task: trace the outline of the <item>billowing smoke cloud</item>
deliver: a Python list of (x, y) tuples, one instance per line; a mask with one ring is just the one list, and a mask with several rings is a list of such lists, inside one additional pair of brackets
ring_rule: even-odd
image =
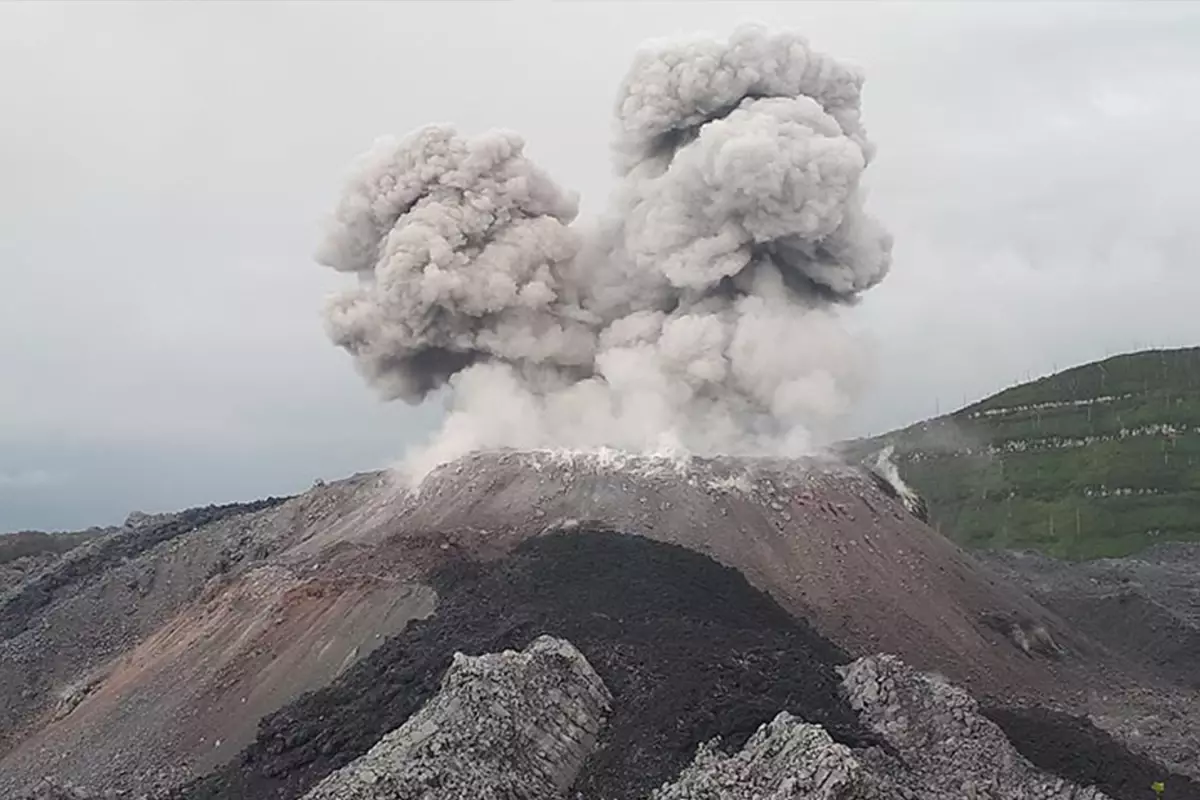
[(380, 386), (387, 395), (416, 402), (458, 372), (480, 361), (543, 362), (586, 368), (594, 358), (594, 326), (564, 315), (560, 270), (577, 255), (578, 237), (567, 226), (577, 214), (577, 199), (564, 192), (522, 155), (523, 141), (513, 133), (495, 132), (467, 141), (445, 126), (430, 126), (402, 140), (382, 139), (363, 158), (336, 212), (334, 224), (318, 255), (319, 262), (360, 276), (360, 287), (335, 299), (327, 313), (333, 341), (353, 353), (368, 380)]
[(432, 445), (409, 464), (414, 473), (476, 448), (505, 446), (796, 454), (813, 447), (813, 434), (845, 410), (860, 373), (858, 349), (838, 321), (839, 308), (884, 278), (890, 263), (891, 237), (863, 211), (860, 178), (873, 153), (860, 120), (861, 73), (812, 50), (800, 36), (748, 26), (724, 42), (700, 39), (649, 45), (639, 53), (618, 94), (615, 154), (620, 180), (608, 215), (590, 230), (575, 229), (576, 200), (524, 157), (521, 137), (502, 131), (466, 139), (445, 126), (431, 126), (400, 140), (383, 139), (359, 161), (318, 257), (321, 264), (358, 275), (359, 285), (333, 300), (326, 316), (332, 340), (352, 354), (363, 375), (387, 396), (417, 402), (442, 385), (450, 386), (450, 413)]

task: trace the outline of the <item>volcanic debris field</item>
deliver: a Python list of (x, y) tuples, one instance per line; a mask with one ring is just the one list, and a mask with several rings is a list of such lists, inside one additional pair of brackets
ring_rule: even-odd
[[(307, 694), (262, 722), (257, 740), (226, 767), (175, 792), (177, 800), (297, 799), (322, 778), (360, 756), (422, 706), (435, 693), (455, 651), (476, 654), (522, 648), (542, 633), (569, 638), (583, 653), (613, 693), (613, 715), (571, 792), (584, 798), (642, 798), (680, 772), (701, 743), (719, 736), (724, 749), (738, 749), (757, 727), (783, 710), (824, 726), (835, 740), (855, 748), (879, 746), (879, 740), (861, 725), (840, 694), (835, 667), (851, 657), (749, 585), (740, 573), (684, 548), (602, 530), (576, 530), (531, 539), (499, 562), (451, 561), (433, 576), (440, 600), (437, 615), (409, 626), (326, 688)], [(1066, 718), (1032, 710), (991, 710), (989, 715), (1036, 765), (1071, 781), (1097, 785), (1115, 798), (1139, 799), (1154, 781), (1168, 778), (1173, 798), (1200, 798), (1200, 790), (1184, 777), (1166, 775), (1160, 767), (1129, 752), (1082, 719)]]
[(436, 616), (413, 624), (327, 688), (310, 694), (263, 721), (258, 740), (231, 765), (181, 791), (182, 798), (296, 798), (323, 777), (367, 751), (383, 735), (401, 724), (434, 694), (455, 650), (475, 654), (522, 648), (542, 633), (568, 638), (584, 654), (614, 695), (614, 713), (602, 736), (602, 747), (585, 766), (573, 789), (587, 797), (639, 798), (680, 772), (700, 743), (719, 735), (730, 746), (740, 746), (756, 728), (783, 709), (825, 726), (837, 741), (862, 747), (874, 741), (839, 695), (835, 667), (850, 657), (749, 585), (738, 572), (683, 548), (604, 531), (548, 535), (524, 544), (501, 563), (486, 566), (459, 560), (435, 574), (439, 603)]
[(1149, 758), (1133, 753), (1084, 718), (1042, 708), (983, 708), (984, 714), (1002, 729), (1020, 754), (1037, 767), (1081, 785), (1095, 785), (1115, 799), (1152, 797), (1151, 784), (1159, 780), (1169, 786), (1168, 798), (1200, 798), (1200, 784), (1184, 776), (1173, 775), (1165, 779), (1164, 769)]
[(162, 542), (191, 532), (225, 518), (271, 508), (285, 502), (288, 497), (270, 497), (259, 501), (199, 507), (183, 511), (155, 524), (127, 528), (93, 542), (84, 539), (85, 545), (72, 548), (53, 570), (45, 570), (0, 596), (0, 638), (11, 638), (24, 630), (35, 611), (50, 604), (58, 594), (87, 576), (139, 554)]

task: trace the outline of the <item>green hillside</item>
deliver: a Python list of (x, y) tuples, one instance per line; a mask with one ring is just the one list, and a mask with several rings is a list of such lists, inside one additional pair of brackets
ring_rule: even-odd
[(930, 507), (932, 520), (944, 533), (968, 546), (987, 548), (1033, 548), (1059, 557), (1082, 558), (1128, 555), (1162, 540), (1200, 540), (1200, 348), (1138, 352), (1080, 366), (1007, 390), (946, 416), (847, 447), (860, 458), (890, 442), (896, 446), (895, 460), (904, 478), (923, 494)]

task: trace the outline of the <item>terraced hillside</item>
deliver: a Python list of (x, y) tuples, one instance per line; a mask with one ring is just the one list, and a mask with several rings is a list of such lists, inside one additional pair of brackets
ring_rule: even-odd
[(1058, 557), (1087, 558), (1129, 555), (1163, 540), (1200, 540), (1200, 348), (1138, 352), (1091, 363), (1009, 389), (951, 414), (849, 446), (853, 455), (864, 457), (888, 444), (895, 445), (895, 460), (904, 478), (926, 497), (934, 525), (960, 542), (977, 548), (1032, 548)]

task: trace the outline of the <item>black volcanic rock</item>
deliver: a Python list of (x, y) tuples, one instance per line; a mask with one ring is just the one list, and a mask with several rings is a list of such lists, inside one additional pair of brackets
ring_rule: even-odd
[(1150, 785), (1160, 781), (1166, 784), (1165, 797), (1171, 800), (1200, 800), (1200, 783), (1187, 777), (1173, 774), (1150, 758), (1134, 753), (1085, 718), (1042, 708), (1006, 708), (983, 708), (983, 713), (1001, 728), (1020, 754), (1039, 768), (1077, 783), (1098, 786), (1113, 798), (1132, 799), (1153, 796)]
[(455, 650), (475, 654), (522, 648), (542, 633), (567, 638), (582, 652), (612, 692), (614, 710), (596, 752), (572, 788), (587, 798), (640, 798), (679, 773), (701, 743), (719, 735), (727, 747), (739, 748), (758, 727), (784, 710), (825, 727), (837, 741), (857, 747), (876, 742), (839, 695), (836, 666), (850, 660), (846, 654), (749, 585), (739, 573), (684, 548), (604, 531), (550, 534), (522, 544), (512, 555), (492, 565), (460, 560), (442, 569), (435, 580), (440, 599), (436, 616), (408, 627), (326, 689), (311, 693), (264, 721), (258, 740), (233, 763), (178, 793), (187, 800), (297, 798), (323, 777), (362, 754), (432, 698)]

